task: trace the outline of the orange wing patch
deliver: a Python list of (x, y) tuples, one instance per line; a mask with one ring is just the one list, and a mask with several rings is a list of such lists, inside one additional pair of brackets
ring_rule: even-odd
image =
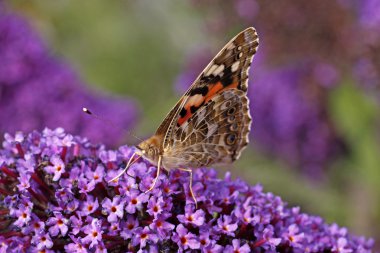
[(182, 109), (180, 113), (180, 116), (177, 122), (177, 125), (180, 126), (185, 122), (192, 117), (193, 114), (197, 111), (199, 107), (206, 103), (210, 100), (217, 94), (227, 89), (233, 89), (238, 87), (238, 81), (236, 81), (226, 86), (224, 86), (219, 80), (219, 82), (212, 84), (209, 85), (209, 88), (207, 94), (203, 96), (202, 94), (197, 94), (190, 97)]
[(222, 91), (227, 90), (225, 89), (237, 88), (238, 84), (238, 82), (235, 82), (224, 87), (221, 82), (219, 82), (217, 83), (212, 85), (212, 86), (208, 93), (206, 94), (205, 99), (205, 103), (206, 103), (214, 97), (214, 96)]

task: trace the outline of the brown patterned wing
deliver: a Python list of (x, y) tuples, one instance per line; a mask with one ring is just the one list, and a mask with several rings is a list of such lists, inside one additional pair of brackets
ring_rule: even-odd
[(250, 27), (241, 32), (230, 41), (224, 47), (208, 65), (193, 83), (188, 90), (166, 117), (157, 130), (155, 135), (163, 138), (161, 149), (170, 149), (172, 144), (173, 136), (181, 126), (193, 117), (197, 111), (204, 106), (216, 96), (224, 91), (231, 89), (235, 90), (239, 90), (246, 94), (248, 83), (248, 75), (253, 56), (256, 52), (258, 45), (258, 37), (255, 29)]
[(177, 128), (170, 143), (163, 156), (163, 164), (165, 168), (172, 168), (179, 167), (192, 168), (211, 165), (231, 163), (239, 157), (243, 149), (247, 145), (250, 128), (251, 120), (249, 113), (249, 104), (245, 92), (237, 89), (228, 89), (216, 95), (201, 108), (186, 122)]

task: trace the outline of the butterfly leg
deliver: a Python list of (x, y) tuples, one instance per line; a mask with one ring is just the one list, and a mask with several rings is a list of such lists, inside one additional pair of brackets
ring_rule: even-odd
[(196, 208), (197, 210), (197, 202), (196, 198), (192, 189), (193, 174), (191, 169), (178, 168), (180, 169), (180, 170), (189, 172), (190, 174), (189, 188), (190, 190), (191, 195), (195, 203)]
[[(129, 160), (125, 168), (125, 170), (124, 168), (122, 172), (121, 172), (115, 177), (108, 181), (109, 182), (111, 182), (118, 179), (121, 175), (125, 173), (131, 165), (137, 161), (141, 156), (140, 156), (132, 162), (133, 159), (136, 154), (137, 153), (133, 153), (133, 154)], [(130, 177), (131, 177), (128, 173), (126, 174)]]
[(151, 187), (146, 191), (144, 192), (146, 193), (154, 189), (155, 185), (160, 174), (161, 161), (162, 157), (160, 156), (159, 155), (157, 169), (157, 173), (155, 179), (154, 178), (153, 183)]

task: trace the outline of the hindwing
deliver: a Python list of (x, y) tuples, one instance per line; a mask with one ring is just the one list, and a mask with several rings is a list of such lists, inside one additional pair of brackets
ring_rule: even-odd
[(198, 167), (219, 164), (231, 163), (239, 157), (243, 148), (247, 145), (251, 122), (248, 99), (243, 91), (236, 89), (230, 89), (220, 92), (193, 114), (191, 118), (175, 130), (163, 157), (163, 165), (168, 168), (180, 166), (184, 166), (193, 168)]

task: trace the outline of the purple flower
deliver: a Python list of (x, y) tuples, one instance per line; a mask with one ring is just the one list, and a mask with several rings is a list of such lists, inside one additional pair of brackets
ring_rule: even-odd
[(101, 229), (101, 221), (97, 220), (99, 219), (93, 218), (95, 219), (92, 219), (91, 223), (83, 227), (82, 231), (87, 235), (83, 238), (83, 242), (86, 243), (90, 243), (90, 246), (91, 248), (99, 244), (102, 238), (102, 234), (103, 232)]
[(342, 253), (348, 253), (352, 252), (352, 249), (351, 249), (347, 247), (348, 242), (347, 242), (346, 238), (339, 238), (337, 242), (334, 246), (332, 250), (335, 252)]
[(31, 219), (31, 211), (32, 211), (30, 207), (25, 206), (21, 204), (20, 206), (19, 204), (19, 209), (11, 209), (10, 213), (15, 217), (17, 218), (14, 223), (15, 226), (22, 227), (29, 223), (29, 222)]
[(310, 67), (305, 64), (302, 68), (288, 67), (277, 69), (262, 69), (251, 79), (252, 87), (250, 95), (252, 99), (251, 107), (254, 109), (253, 118), (254, 122), (257, 122), (252, 133), (257, 141), (261, 144), (261, 148), (265, 151), (274, 153), (285, 159), (294, 166), (303, 168), (303, 172), (315, 179), (322, 176), (322, 170), (327, 162), (338, 155), (342, 152), (341, 142), (332, 128), (327, 127), (329, 120), (324, 112), (325, 108), (317, 96), (311, 98), (304, 89), (314, 89), (311, 84), (305, 84), (303, 80), (309, 75)]
[(155, 198), (153, 195), (148, 202), (147, 208), (148, 208), (147, 212), (152, 216), (156, 217), (160, 214), (162, 213), (164, 204), (163, 197)]
[(148, 242), (152, 243), (153, 246), (158, 240), (158, 236), (152, 232), (149, 228), (150, 227), (145, 227), (143, 228), (139, 227), (134, 230), (134, 234), (132, 242), (133, 245), (135, 246), (139, 245), (140, 247), (140, 249), (145, 247)]
[(70, 223), (71, 232), (73, 235), (77, 235), (80, 231), (81, 229), (83, 224), (82, 219), (74, 215), (72, 215), (71, 217), (70, 215), (70, 219), (71, 225)]
[(41, 233), (39, 232), (44, 231), (45, 227), (45, 223), (39, 220), (38, 215), (37, 217), (34, 213), (30, 216), (32, 216), (31, 221), (23, 230), (23, 233), (28, 234), (32, 232), (33, 232), (36, 234)]
[(180, 250), (185, 250), (189, 248), (192, 249), (198, 249), (200, 248), (200, 244), (198, 240), (196, 238), (195, 234), (188, 232), (188, 230), (181, 224), (179, 224), (176, 229), (176, 233), (172, 236), (172, 240), (177, 243), (180, 248)]
[(30, 186), (30, 179), (31, 175), (29, 173), (25, 173), (21, 172), (20, 175), (20, 177), (18, 179), (20, 183), (18, 184), (18, 188), (20, 191), (24, 191), (28, 189)]
[(157, 233), (161, 239), (165, 239), (174, 229), (175, 226), (172, 224), (166, 221), (170, 216), (170, 214), (162, 214), (164, 215), (160, 215), (154, 219), (152, 223), (149, 225), (150, 229), (151, 229), (157, 232)]
[(224, 215), (218, 219), (217, 222), (218, 226), (216, 229), (221, 232), (228, 235), (233, 236), (235, 231), (238, 227), (237, 223), (233, 223), (231, 217), (227, 215)]
[(54, 237), (58, 235), (59, 232), (62, 236), (65, 236), (68, 230), (68, 225), (67, 227), (68, 221), (68, 219), (64, 217), (61, 213), (56, 213), (54, 217), (49, 218), (46, 223), (47, 226), (50, 226), (49, 231), (50, 235)]
[(138, 192), (140, 191), (134, 190), (136, 191), (132, 191), (128, 196), (127, 194), (127, 202), (126, 211), (131, 214), (133, 214), (138, 210), (142, 208), (142, 204), (147, 202), (149, 198), (149, 195), (144, 193)]
[[(197, 250), (204, 252), (358, 252), (371, 253), (374, 242), (363, 237), (356, 237), (348, 233), (347, 229), (325, 223), (322, 218), (301, 213), (299, 208), (290, 208), (276, 195), (263, 192), (262, 186), (251, 186), (241, 180), (232, 180), (228, 172), (223, 179), (219, 179), (215, 170), (209, 169), (195, 169), (193, 186), (197, 196), (204, 196), (198, 200), (198, 209), (187, 201), (188, 196), (183, 186), (188, 182), (188, 174), (173, 170), (160, 176), (161, 182), (154, 191), (143, 193), (147, 183), (142, 179), (153, 176), (153, 166), (141, 159), (134, 164), (128, 172), (132, 177), (124, 175), (116, 182), (98, 181), (91, 191), (83, 192), (78, 182), (82, 180), (94, 182), (92, 175), (99, 168), (106, 179), (110, 174), (123, 168), (130, 155), (126, 150), (134, 150), (126, 145), (116, 151), (109, 152), (102, 146), (95, 146), (85, 139), (75, 136), (68, 138), (62, 130), (46, 130), (42, 132), (33, 132), (28, 135), (8, 136), (0, 152), (0, 182), (10, 182), (0, 186), (0, 213), (4, 219), (0, 220), (0, 249), (11, 252), (30, 251), (50, 251), (85, 252), (89, 250), (93, 252), (155, 252), (160, 251), (171, 252)], [(53, 165), (53, 159), (59, 157), (63, 150), (59, 146), (65, 138), (70, 140), (71, 144), (65, 152), (65, 158), (55, 164), (63, 164), (65, 171), (57, 181), (52, 180), (51, 175), (45, 168)], [(32, 159), (36, 166), (29, 167), (30, 181), (27, 190), (19, 185), (26, 185), (21, 174), (25, 159)], [(113, 156), (102, 160), (98, 155), (104, 151)], [(13, 142), (16, 137), (20, 142)]]
[(269, 249), (274, 250), (281, 242), (282, 240), (283, 239), (274, 237), (274, 233), (272, 225), (268, 227), (266, 227), (262, 232), (262, 239), (258, 241), (256, 245), (258, 245), (261, 243), (264, 249)]
[(304, 233), (299, 233), (299, 229), (297, 225), (295, 224), (293, 224), (288, 227), (288, 231), (283, 234), (283, 238), (287, 238), (288, 242), (292, 247), (296, 248), (301, 247), (302, 249), (302, 245), (301, 243), (303, 239), (304, 241)]
[(90, 181), (86, 178), (82, 176), (82, 177), (79, 178), (78, 182), (78, 186), (80, 193), (82, 193), (86, 194), (91, 191), (94, 190), (95, 186), (95, 182), (94, 180), (90, 180)]
[(82, 211), (80, 212), (81, 216), (85, 216), (90, 214), (96, 211), (99, 206), (98, 199), (96, 198), (92, 195), (88, 195), (87, 197), (87, 201), (82, 202)]
[(107, 221), (111, 223), (114, 222), (123, 217), (124, 211), (123, 212), (124, 205), (119, 196), (115, 196), (112, 201), (108, 198), (105, 198), (102, 203), (102, 207), (104, 208), (106, 213), (108, 214)]
[(0, 236), (0, 252), (3, 253), (7, 252), (7, 250), (9, 246), (8, 247), (8, 243), (7, 241), (4, 237)]
[(205, 214), (203, 210), (198, 210), (194, 212), (194, 206), (192, 205), (187, 205), (185, 208), (185, 215), (178, 215), (177, 217), (180, 222), (184, 224), (192, 224), (196, 226), (200, 226), (204, 224), (205, 219), (204, 216)]
[(78, 239), (72, 236), (70, 236), (70, 239), (74, 242), (69, 244), (68, 244), (64, 246), (65, 251), (69, 253), (86, 253), (88, 252), (86, 246)]
[(124, 239), (128, 239), (133, 237), (135, 228), (138, 228), (139, 224), (138, 219), (130, 215), (128, 217), (126, 221), (122, 221), (122, 230), (120, 234)]
[(49, 249), (53, 246), (53, 242), (49, 235), (50, 234), (46, 234), (43, 232), (41, 232), (34, 235), (31, 242), (35, 245), (36, 245), (37, 249), (41, 250), (42, 249)]
[[(133, 126), (137, 115), (135, 104), (128, 99), (102, 95), (90, 90), (70, 67), (61, 60), (53, 56), (47, 46), (23, 18), (11, 13), (6, 7), (5, 3), (1, 0), (0, 7), (0, 57), (1, 61), (0, 68), (0, 117), (8, 120), (2, 120), (0, 124), (0, 133), (9, 132), (15, 132), (15, 126), (25, 131), (42, 130), (45, 126), (54, 127), (61, 126), (78, 134), (84, 134), (94, 141), (101, 141), (109, 145), (120, 144), (125, 130)], [(101, 115), (112, 115), (115, 126), (110, 132), (108, 126), (89, 117), (80, 110), (85, 106)], [(68, 135), (66, 139), (62, 139), (60, 145), (70, 147), (72, 138)]]
[(225, 252), (232, 253), (247, 253), (251, 252), (250, 248), (248, 244), (245, 244), (241, 246), (241, 242), (237, 239), (233, 239), (235, 240), (232, 240), (232, 244), (230, 247), (230, 245), (226, 247)]
[(371, 28), (377, 29), (379, 27), (380, 23), (380, 5), (379, 1), (373, 0), (362, 0), (364, 1), (360, 1), (361, 8), (360, 19), (361, 23), (365, 26)]
[(94, 182), (95, 184), (98, 183), (102, 182), (104, 175), (104, 167), (102, 165), (98, 165), (95, 170), (95, 171), (90, 170), (86, 170), (86, 176), (89, 180)]
[(45, 171), (51, 174), (54, 174), (53, 179), (55, 181), (57, 181), (65, 171), (65, 165), (64, 163), (58, 155), (54, 156), (53, 156), (50, 161), (52, 164), (52, 166), (47, 166), (45, 167)]

